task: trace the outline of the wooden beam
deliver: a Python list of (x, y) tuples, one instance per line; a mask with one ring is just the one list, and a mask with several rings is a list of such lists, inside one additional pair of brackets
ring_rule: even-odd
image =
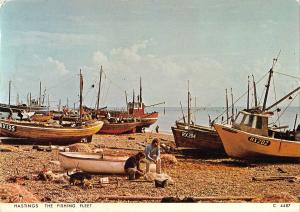
[[(97, 200), (114, 200), (127, 201), (139, 201), (143, 200), (156, 201), (160, 201), (165, 197), (159, 196), (136, 196), (127, 196), (109, 195), (105, 195), (101, 196), (98, 196)], [(205, 196), (203, 197), (190, 197), (197, 201), (211, 201), (218, 200), (216, 201), (229, 200), (241, 200), (250, 201), (256, 197), (248, 196)]]

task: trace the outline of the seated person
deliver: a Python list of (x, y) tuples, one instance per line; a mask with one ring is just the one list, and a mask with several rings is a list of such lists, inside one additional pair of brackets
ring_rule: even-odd
[(140, 162), (145, 158), (145, 154), (142, 152), (140, 152), (135, 155), (128, 158), (125, 163), (124, 168), (126, 174), (128, 174), (130, 180), (138, 179), (140, 177), (144, 175), (143, 169), (142, 171), (140, 168)]
[(145, 154), (146, 158), (145, 163), (146, 161), (146, 172), (147, 174), (150, 170), (150, 163), (155, 163), (156, 165), (156, 173), (160, 174), (161, 170), (160, 169), (161, 165), (160, 152), (159, 140), (156, 138), (154, 138), (151, 144), (146, 145), (145, 150)]

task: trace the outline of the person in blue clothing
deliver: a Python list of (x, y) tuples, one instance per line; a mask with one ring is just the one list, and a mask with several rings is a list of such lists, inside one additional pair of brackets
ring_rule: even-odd
[(151, 143), (151, 144), (146, 145), (145, 149), (145, 153), (146, 159), (145, 157), (146, 167), (146, 172), (147, 174), (150, 170), (150, 164), (152, 163), (156, 164), (156, 173), (159, 173), (159, 175), (161, 171), (160, 169), (161, 165), (160, 152), (160, 143), (158, 139), (156, 138), (154, 138)]

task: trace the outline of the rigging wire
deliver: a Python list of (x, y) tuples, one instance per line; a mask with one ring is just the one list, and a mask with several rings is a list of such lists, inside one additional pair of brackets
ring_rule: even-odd
[[(246, 91), (236, 100), (235, 101), (231, 106), (230, 105), (228, 109), (232, 107), (234, 105), (242, 98), (246, 95), (248, 91)], [(221, 114), (214, 119), (213, 119), (212, 123), (213, 122), (219, 118), (224, 115), (227, 110), (225, 109)], [(268, 72), (262, 76), (257, 82), (258, 85), (264, 78), (265, 78), (268, 73)], [(253, 85), (249, 88), (252, 89), (253, 89)]]
[(281, 117), (285, 112), (287, 109), (296, 98), (300, 93), (299, 91), (296, 96), (295, 94), (295, 96), (284, 109), (280, 115), (275, 121), (269, 124), (269, 125), (274, 124), (279, 120), (280, 117), (281, 119)]
[[(275, 102), (277, 102), (277, 97), (276, 90), (275, 86), (274, 77), (272, 79), (274, 94)], [(277, 117), (279, 125), (280, 127), (280, 125), (279, 116), (280, 118), (278, 110), (276, 110)]]
[(300, 77), (293, 76), (293, 75), (286, 74), (279, 72), (275, 71), (272, 73), (278, 73), (276, 74), (287, 76), (292, 78), (299, 79), (300, 81)]

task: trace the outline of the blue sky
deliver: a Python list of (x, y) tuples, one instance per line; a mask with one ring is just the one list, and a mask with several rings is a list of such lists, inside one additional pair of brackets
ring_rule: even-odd
[[(1, 8), (0, 13), (1, 21), (0, 102), (8, 102), (8, 81), (12, 79), (12, 101), (15, 102), (17, 93), (25, 103), (27, 93), (31, 92), (35, 98), (39, 92), (39, 80), (49, 95), (52, 106), (57, 105), (60, 98), (64, 105), (68, 97), (70, 104), (78, 102), (79, 76), (79, 69), (82, 69), (84, 80), (84, 100), (87, 105), (94, 106), (96, 101), (97, 87), (92, 88), (92, 84), (97, 84), (100, 66), (102, 64), (105, 72), (101, 92), (101, 106), (125, 106), (125, 89), (131, 98), (133, 89), (138, 93), (139, 79), (141, 75), (143, 82), (144, 100), (147, 105), (163, 101), (169, 106), (179, 106), (179, 101), (186, 101), (187, 80), (189, 80), (192, 95), (197, 97), (197, 106), (223, 106), (225, 102), (225, 88), (233, 88), (234, 96), (240, 96), (247, 88), (247, 75), (252, 74), (258, 79), (268, 71), (272, 63), (272, 59), (281, 51), (276, 71), (299, 77), (299, 3), (294, 0), (272, 0), (268, 1), (258, 0), (247, 1), (233, 0), (190, 0), (186, 1), (166, 0), (162, 1), (89, 0), (7, 0)], [(299, 80), (275, 75), (277, 99), (299, 85)], [(258, 93), (261, 97), (263, 84), (260, 85)], [(239, 105), (246, 105), (244, 100)]]

